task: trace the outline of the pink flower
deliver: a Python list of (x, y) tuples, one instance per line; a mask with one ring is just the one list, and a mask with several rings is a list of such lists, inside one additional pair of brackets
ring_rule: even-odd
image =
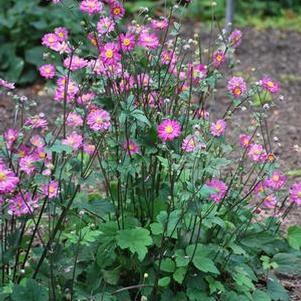
[(11, 90), (15, 89), (15, 83), (12, 83), (0, 78), (0, 87), (1, 87)]
[(244, 148), (248, 148), (250, 146), (251, 142), (251, 136), (243, 134), (242, 135), (241, 134), (239, 138), (240, 144), (240, 146)]
[(25, 157), (21, 158), (19, 162), (20, 170), (21, 171), (25, 172), (28, 175), (32, 174), (36, 169), (35, 165), (33, 164), (37, 161), (35, 156), (33, 155), (26, 155)]
[(217, 122), (211, 124), (210, 130), (212, 135), (216, 137), (219, 137), (223, 135), (225, 131), (227, 125), (225, 121), (223, 120), (220, 120), (216, 121)]
[(173, 65), (176, 61), (177, 59), (175, 54), (174, 51), (164, 50), (163, 50), (161, 54), (160, 60), (162, 64), (167, 65)]
[(71, 70), (71, 71), (75, 71), (86, 67), (88, 65), (88, 61), (84, 59), (79, 57), (76, 55), (75, 55), (71, 57), (67, 57), (64, 61), (64, 67)]
[(225, 59), (225, 55), (223, 51), (222, 50), (218, 50), (213, 53), (213, 63), (214, 67), (218, 68), (223, 62), (224, 64)]
[(103, 8), (103, 4), (98, 0), (83, 0), (80, 5), (80, 10), (84, 12), (86, 12), (91, 15), (94, 14), (100, 13), (101, 12)]
[(30, 140), (31, 144), (38, 148), (40, 148), (44, 146), (45, 146), (45, 142), (43, 138), (39, 135), (34, 135)]
[(17, 141), (19, 134), (19, 132), (18, 131), (11, 128), (7, 130), (6, 130), (3, 136), (6, 143), (8, 149), (11, 150), (13, 146), (13, 144)]
[(210, 188), (212, 188), (217, 191), (215, 192), (214, 192), (209, 195), (209, 199), (214, 201), (218, 203), (219, 202), (225, 197), (228, 188), (227, 186), (224, 182), (217, 179), (213, 179), (208, 181), (207, 181), (205, 185)]
[(119, 52), (119, 48), (117, 43), (111, 43), (111, 42), (104, 45), (101, 50), (101, 57), (104, 63), (111, 65), (113, 65), (121, 60), (121, 56)]
[(192, 76), (192, 80), (194, 84), (198, 84), (202, 79), (206, 78), (208, 72), (207, 70), (207, 66), (203, 64), (193, 64), (195, 65), (189, 66), (188, 71), (188, 78), (191, 78)]
[(90, 112), (87, 117), (87, 123), (90, 128), (94, 131), (98, 131), (103, 132), (109, 129), (110, 125), (111, 125), (110, 120), (110, 114), (106, 111), (102, 109), (97, 109)]
[(228, 90), (230, 93), (234, 98), (239, 98), (246, 93), (247, 89), (246, 83), (242, 77), (232, 77), (228, 82)]
[(58, 36), (54, 33), (48, 33), (44, 35), (42, 39), (42, 45), (43, 45), (54, 50), (57, 50), (59, 48), (59, 44), (60, 45)]
[(123, 145), (123, 149), (130, 155), (132, 155), (136, 154), (140, 152), (140, 149), (137, 143), (134, 141), (130, 139), (126, 141), (125, 141)]
[(66, 124), (69, 126), (73, 127), (82, 126), (83, 124), (83, 120), (81, 116), (79, 114), (75, 113), (69, 113), (68, 118), (67, 116)]
[(30, 149), (25, 145), (23, 144), (21, 144), (16, 151), (16, 152), (19, 157), (20, 158), (21, 158), (29, 154)]
[(95, 93), (91, 92), (87, 92), (89, 93), (85, 93), (81, 95), (77, 98), (77, 103), (81, 105), (89, 105), (94, 98), (96, 97)]
[(230, 34), (229, 39), (229, 41), (232, 47), (236, 48), (241, 44), (242, 36), (242, 32), (240, 30), (236, 29)]
[(264, 182), (261, 182), (257, 183), (257, 184), (254, 189), (254, 193), (257, 195), (260, 195), (265, 193), (265, 188), (266, 188), (264, 184)]
[(267, 155), (265, 150), (262, 145), (256, 144), (252, 144), (249, 148), (248, 155), (250, 159), (256, 162), (262, 162), (266, 160), (267, 159)]
[(63, 101), (66, 93), (66, 98), (68, 102), (72, 101), (76, 96), (76, 95), (79, 91), (79, 87), (70, 77), (68, 80), (68, 78), (64, 76), (65, 77), (60, 77), (57, 81), (57, 87), (56, 87), (54, 99), (57, 101)]
[(25, 125), (28, 126), (32, 127), (34, 129), (45, 129), (47, 127), (48, 123), (46, 119), (44, 118), (44, 114), (40, 113), (42, 114), (36, 115), (34, 116), (29, 118), (25, 121)]
[(272, 209), (276, 207), (277, 203), (277, 198), (273, 195), (269, 195), (266, 197), (265, 198), (263, 202), (263, 206), (264, 206), (269, 209)]
[(164, 142), (173, 140), (181, 135), (181, 126), (179, 122), (175, 120), (174, 120), (166, 119), (168, 120), (164, 120), (158, 127), (158, 135), (160, 139)]
[(154, 34), (150, 33), (146, 30), (145, 30), (141, 32), (139, 36), (138, 44), (144, 48), (149, 49), (147, 50), (152, 50), (156, 49), (159, 45), (159, 41), (158, 37)]
[(152, 20), (151, 23), (151, 27), (156, 30), (162, 30), (167, 28), (168, 26), (168, 20), (167, 18), (163, 18), (159, 20)]
[(40, 162), (40, 160), (49, 162), (52, 158), (51, 152), (49, 152), (47, 153), (44, 147), (42, 147), (35, 149), (35, 150), (33, 154), (38, 162), (39, 160)]
[(193, 135), (189, 135), (183, 140), (182, 145), (182, 149), (186, 152), (193, 152), (202, 148), (206, 147), (205, 145), (198, 140), (197, 136)]
[(274, 171), (270, 177), (264, 181), (265, 186), (274, 190), (278, 190), (282, 188), (286, 182), (287, 179), (285, 175), (284, 175), (279, 171)]
[(42, 191), (45, 196), (48, 196), (49, 199), (55, 198), (58, 194), (59, 189), (59, 185), (58, 181), (53, 180), (48, 183), (43, 185), (42, 187)]
[(48, 79), (50, 79), (54, 77), (56, 73), (56, 69), (54, 65), (50, 64), (45, 64), (47, 65), (42, 65), (39, 69), (40, 75), (45, 78)]
[(208, 120), (210, 115), (210, 113), (204, 109), (200, 108), (202, 109), (198, 109), (196, 113), (196, 117), (202, 119)]
[(73, 150), (77, 150), (82, 146), (83, 138), (83, 137), (75, 132), (72, 132), (71, 134), (66, 137), (67, 138), (62, 140), (62, 144), (64, 144), (70, 146)]
[(292, 203), (296, 203), (297, 205), (301, 205), (301, 182), (297, 182), (292, 185), (290, 189), (290, 200)]
[(2, 194), (11, 193), (16, 187), (19, 182), (19, 178), (9, 169), (7, 169), (4, 165), (0, 164), (0, 194)]
[(96, 148), (95, 145), (89, 144), (84, 144), (83, 149), (86, 154), (91, 155), (93, 154)]
[(121, 49), (125, 52), (129, 52), (133, 50), (135, 46), (135, 35), (131, 33), (127, 33), (125, 34), (120, 34), (119, 37), (119, 42)]
[(23, 194), (20, 193), (13, 198), (9, 200), (8, 212), (10, 215), (14, 215), (18, 217), (24, 215), (33, 213), (34, 209), (38, 207), (38, 202), (39, 200), (37, 196), (33, 199), (32, 195), (28, 192)]
[(260, 80), (260, 84), (264, 90), (266, 90), (273, 94), (275, 94), (279, 92), (280, 90), (280, 84), (277, 82), (273, 80), (269, 77), (264, 77)]
[(115, 25), (114, 21), (110, 18), (106, 17), (102, 17), (97, 24), (97, 30), (99, 34), (106, 34), (111, 32), (114, 31), (115, 27)]
[(117, 19), (117, 20), (120, 19), (124, 16), (125, 12), (125, 10), (121, 3), (120, 3), (117, 1), (113, 1), (110, 5), (110, 11), (112, 18)]
[(57, 36), (59, 41), (62, 42), (67, 41), (68, 39), (68, 30), (64, 27), (58, 27), (57, 29), (56, 27), (54, 31)]

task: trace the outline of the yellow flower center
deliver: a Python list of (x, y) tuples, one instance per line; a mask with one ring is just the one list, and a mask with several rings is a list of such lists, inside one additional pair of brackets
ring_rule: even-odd
[(128, 148), (131, 152), (132, 151), (135, 149), (135, 146), (132, 144), (129, 144)]
[(195, 143), (194, 139), (190, 139), (189, 142), (189, 146), (194, 147), (195, 147)]
[(46, 153), (42, 152), (39, 153), (39, 158), (41, 158), (42, 159), (46, 157)]
[(297, 196), (301, 198), (301, 192), (300, 190), (297, 194)]
[(95, 6), (96, 6), (94, 2), (90, 1), (88, 3), (88, 7), (91, 8), (95, 8)]
[(101, 124), (103, 121), (101, 117), (97, 117), (95, 121), (96, 121), (97, 124)]
[(240, 87), (236, 87), (233, 92), (234, 92), (235, 95), (240, 95), (241, 94), (241, 90)]
[(5, 173), (4, 172), (0, 172), (0, 181), (5, 181), (7, 177)]
[(106, 50), (105, 54), (107, 58), (112, 58), (113, 56), (113, 52), (110, 48), (109, 50)]
[(217, 123), (215, 127), (216, 129), (217, 130), (221, 130), (222, 128), (222, 126), (219, 122), (218, 125)]
[(217, 61), (220, 62), (221, 62), (223, 57), (221, 56), (223, 55), (217, 55), (216, 58)]
[(121, 9), (118, 7), (116, 7), (116, 9), (115, 7), (113, 11), (114, 15), (119, 15), (121, 13)]
[(123, 43), (125, 46), (129, 46), (131, 43), (130, 39), (126, 39), (128, 38), (124, 39)]
[(273, 88), (274, 87), (274, 83), (272, 81), (268, 81), (267, 83), (268, 87)]
[(280, 177), (279, 175), (273, 175), (272, 178), (272, 180), (276, 182), (279, 181)]
[(171, 125), (167, 125), (169, 126), (166, 126), (165, 131), (168, 135), (169, 134), (173, 133), (174, 130), (172, 126)]
[(53, 43), (55, 41), (53, 37), (51, 35), (48, 39), (49, 44), (50, 43)]
[(50, 185), (48, 191), (49, 189), (49, 193), (54, 193), (55, 191), (55, 187), (51, 186)]

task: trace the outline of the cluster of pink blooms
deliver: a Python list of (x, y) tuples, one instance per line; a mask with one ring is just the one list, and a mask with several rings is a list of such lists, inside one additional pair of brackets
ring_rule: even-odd
[(62, 53), (70, 53), (71, 51), (70, 47), (69, 47), (67, 42), (69, 34), (67, 29), (63, 27), (59, 27), (54, 30), (54, 32), (45, 34), (42, 39), (42, 45), (43, 45), (57, 52)]
[(55, 92), (54, 100), (59, 101), (63, 101), (66, 96), (66, 100), (69, 102), (75, 99), (79, 91), (79, 86), (69, 77), (59, 77), (61, 78), (58, 78), (56, 85), (57, 84)]
[(72, 55), (74, 56), (67, 57), (64, 61), (63, 64), (65, 68), (69, 69), (72, 71), (80, 70), (80, 69), (84, 68), (88, 65), (88, 61), (76, 55)]

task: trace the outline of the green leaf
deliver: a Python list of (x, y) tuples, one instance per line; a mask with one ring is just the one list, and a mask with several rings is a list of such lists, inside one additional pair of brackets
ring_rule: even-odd
[(161, 263), (160, 269), (165, 272), (169, 272), (171, 273), (175, 271), (175, 263), (172, 259), (168, 258), (164, 259), (163, 259)]
[(289, 299), (288, 293), (287, 292), (280, 282), (275, 278), (274, 277), (270, 277), (268, 280), (267, 285), (267, 289), (268, 293), (274, 301), (288, 301)]
[(256, 289), (252, 295), (253, 300), (256, 301), (271, 301), (271, 299), (269, 295), (265, 292), (261, 290), (257, 289)]
[(116, 285), (118, 282), (120, 275), (120, 270), (119, 268), (115, 268), (117, 269), (107, 271), (105, 270), (102, 271), (103, 273), (104, 280), (108, 283), (112, 285)]
[(207, 273), (208, 272), (215, 274), (220, 274), (214, 263), (209, 257), (209, 252), (203, 245), (199, 244), (198, 244), (195, 251), (195, 245), (192, 245), (188, 246), (186, 250), (188, 255), (191, 257), (193, 256), (192, 262), (196, 268), (203, 272)]
[(44, 301), (48, 299), (48, 295), (47, 290), (46, 288), (41, 286), (37, 281), (31, 279), (27, 280), (27, 281), (25, 286), (19, 285), (15, 285), (13, 289), (12, 298), (15, 301)]
[(120, 230), (116, 236), (117, 244), (121, 249), (129, 249), (133, 254), (136, 253), (138, 254), (138, 258), (141, 262), (142, 261), (147, 253), (147, 246), (153, 245), (152, 244), (152, 239), (148, 230), (141, 228), (137, 227), (136, 229), (132, 229)]
[(66, 152), (67, 154), (71, 154), (73, 150), (70, 146), (62, 144), (61, 142), (57, 141), (56, 141), (52, 147), (51, 146), (50, 151), (57, 153), (61, 153)]
[(172, 279), (168, 276), (166, 277), (160, 278), (158, 282), (158, 285), (162, 287), (164, 287), (168, 286), (171, 280)]
[[(189, 301), (214, 301), (216, 300), (212, 297), (210, 297), (205, 293), (199, 290), (192, 288), (188, 288), (187, 293), (187, 295), (189, 299)], [(232, 299), (231, 301), (233, 301)]]
[(277, 273), (279, 273), (291, 276), (291, 275), (296, 276), (301, 276), (301, 253), (297, 251), (293, 252), (287, 253), (280, 253), (275, 255), (272, 260), (279, 266), (277, 268), (276, 266)]
[(43, 64), (44, 63), (43, 58), (43, 53), (45, 52), (45, 48), (40, 46), (38, 46), (27, 50), (25, 53), (25, 58), (26, 62), (27, 62), (36, 66), (39, 66)]
[(178, 268), (177, 268), (173, 275), (173, 279), (180, 284), (182, 284), (185, 278), (185, 276), (187, 272), (187, 268), (185, 267), (180, 267)]
[(144, 114), (143, 112), (139, 110), (136, 110), (132, 112), (131, 115), (131, 116), (137, 120), (150, 126), (151, 126), (151, 125), (148, 119)]
[(152, 234), (154, 235), (158, 235), (162, 234), (164, 229), (163, 230), (163, 225), (159, 223), (152, 223), (150, 226)]
[(295, 249), (298, 250), (301, 248), (301, 227), (297, 226), (291, 226), (290, 228), (289, 226), (288, 232), (287, 239), (290, 246)]

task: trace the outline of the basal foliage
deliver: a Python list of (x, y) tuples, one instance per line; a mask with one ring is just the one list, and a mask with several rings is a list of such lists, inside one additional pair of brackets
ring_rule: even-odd
[[(126, 12), (122, 4), (116, 1), (82, 0), (67, 9), (83, 12), (82, 41), (75, 41), (68, 29), (60, 27), (42, 37), (42, 44), (48, 47), (45, 64), (39, 68), (42, 76), (53, 81), (47, 86), (61, 113), (54, 122), (50, 112), (31, 114), (30, 101), (9, 91), (16, 103), (16, 116), (13, 126), (5, 131), (1, 139), (0, 182), (1, 217), (1, 253), (0, 280), (2, 285), (0, 299), (20, 301), (47, 300), (132, 300), (243, 301), (288, 300), (288, 294), (276, 278), (274, 271), (300, 274), (300, 227), (290, 227), (287, 239), (280, 236), (279, 228), (289, 211), (301, 203), (301, 183), (295, 183), (287, 190), (286, 179), (274, 154), (267, 123), (268, 109), (278, 101), (279, 83), (266, 76), (256, 79), (256, 73), (239, 75), (235, 71), (235, 52), (242, 39), (242, 31), (220, 32), (215, 42), (205, 49), (198, 34), (185, 38), (188, 28), (174, 21), (175, 5), (164, 18), (152, 19), (142, 11), (137, 19), (126, 25), (122, 20)], [(253, 121), (239, 130), (231, 127), (233, 113), (247, 109)], [(217, 114), (211, 113), (214, 98), (227, 100), (227, 108)], [(15, 89), (12, 83), (1, 80), (2, 89)], [(52, 58), (61, 56), (61, 64), (53, 65)], [(54, 1), (59, 8), (65, 1)]]

